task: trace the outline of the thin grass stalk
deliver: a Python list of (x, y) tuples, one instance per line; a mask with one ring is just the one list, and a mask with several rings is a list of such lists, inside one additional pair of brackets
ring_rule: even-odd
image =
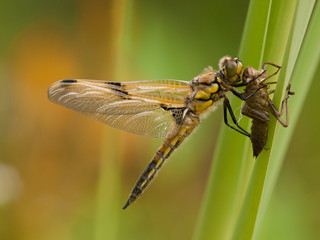
[(117, 239), (119, 228), (119, 215), (121, 208), (119, 195), (120, 195), (119, 188), (120, 190), (120, 174), (119, 165), (122, 157), (120, 149), (121, 143), (121, 136), (116, 136), (116, 134), (111, 135), (104, 131), (104, 139), (101, 146), (105, 146), (101, 153), (102, 159), (101, 158), (99, 181), (97, 190), (96, 213), (95, 229), (94, 236), (96, 240), (109, 239)]
[[(97, 191), (96, 218), (95, 232), (94, 234), (96, 240), (109, 239), (107, 240), (117, 239), (119, 228), (119, 215), (121, 212), (120, 189), (120, 170), (119, 170), (123, 155), (121, 154), (122, 136), (120, 131), (119, 134), (111, 134), (117, 130), (109, 129), (105, 129), (103, 135), (99, 179)], [(126, 17), (127, 13), (132, 5), (128, 4), (129, 0), (112, 1), (112, 6), (109, 12), (111, 24), (109, 33), (112, 38), (107, 53), (107, 59), (111, 59), (111, 64), (113, 64), (113, 72), (106, 73), (112, 80), (121, 79), (122, 73), (121, 69), (125, 69), (123, 57), (124, 33), (127, 24)]]

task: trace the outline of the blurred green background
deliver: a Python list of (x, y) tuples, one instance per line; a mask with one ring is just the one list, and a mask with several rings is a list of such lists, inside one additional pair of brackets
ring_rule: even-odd
[[(167, 0), (157, 1), (139, 0), (135, 1), (35, 0), (26, 0), (1, 1), (0, 16), (0, 144), (0, 239), (131, 239), (191, 239), (202, 201), (212, 157), (220, 129), (227, 126), (222, 124), (222, 110), (221, 106), (203, 121), (200, 128), (174, 153), (151, 186), (139, 200), (125, 211), (121, 209), (138, 177), (152, 157), (162, 141), (119, 131), (52, 103), (47, 98), (47, 88), (55, 81), (67, 78), (107, 79), (113, 81), (123, 81), (168, 78), (190, 80), (210, 64), (216, 69), (218, 61), (224, 55), (237, 56), (249, 1), (171, 1)], [(314, 81), (289, 149), (265, 222), (261, 239), (317, 239), (320, 233), (320, 194), (319, 181), (320, 158), (317, 150), (320, 131), (318, 124), (320, 95), (316, 92), (320, 87), (320, 81)], [(246, 60), (242, 60), (246, 67)]]

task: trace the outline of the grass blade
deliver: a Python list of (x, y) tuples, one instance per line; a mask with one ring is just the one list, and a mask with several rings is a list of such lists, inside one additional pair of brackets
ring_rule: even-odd
[[(266, 172), (267, 173), (276, 176), (279, 168), (274, 168), (268, 169), (269, 161), (273, 162), (273, 156), (274, 149), (269, 151), (264, 151), (256, 161), (252, 176), (250, 182), (248, 190), (238, 223), (236, 233), (235, 231), (234, 239), (251, 239), (254, 229), (255, 229), (256, 219), (258, 212), (261, 207), (260, 199), (264, 188)], [(287, 69), (292, 63), (292, 58), (295, 54), (294, 51), (299, 51), (299, 46), (298, 48), (295, 40), (293, 45), (290, 39), (286, 49), (285, 59), (283, 63), (283, 67), (277, 86), (277, 91), (274, 98), (275, 106), (279, 108), (279, 107), (283, 93), (287, 85), (288, 78), (290, 77), (290, 70), (291, 68)], [(276, 127), (276, 121), (273, 117), (269, 124), (267, 147), (271, 147), (274, 139)], [(279, 157), (283, 157), (287, 143), (289, 139), (279, 142), (280, 138), (274, 143), (275, 149), (282, 149), (283, 154), (275, 154)], [(283, 13), (284, 10), (279, 3), (278, 7), (273, 8), (275, 11), (280, 10), (279, 14), (287, 17), (289, 15)], [(268, 194), (265, 194), (266, 198), (270, 198), (273, 187), (269, 188)], [(273, 41), (271, 37), (271, 46), (277, 42)], [(293, 100), (290, 105), (295, 108)], [(262, 204), (266, 205), (267, 201), (262, 202)], [(292, 32), (291, 36), (297, 36)], [(289, 4), (293, 4), (291, 0)], [(285, 4), (282, 6), (290, 6)], [(294, 44), (295, 48), (291, 48)], [(273, 185), (274, 186), (275, 179), (274, 178)], [(277, 24), (273, 26), (279, 26)], [(277, 30), (277, 27), (273, 28)], [(272, 47), (267, 49), (273, 49)], [(273, 31), (274, 32), (280, 32), (278, 31)]]
[[(102, 157), (100, 167), (100, 173), (97, 191), (95, 232), (95, 240), (106, 239), (117, 239), (118, 232), (119, 226), (119, 213), (122, 206), (120, 204), (120, 194), (119, 189), (121, 189), (120, 184), (120, 179), (119, 160), (121, 157), (119, 153), (121, 153), (119, 145), (120, 141), (117, 141), (121, 136), (116, 137), (116, 134), (113, 134), (112, 141), (107, 139), (106, 129), (104, 135), (104, 140), (101, 146), (105, 146), (104, 150), (102, 150)], [(110, 133), (107, 137), (111, 138)]]
[[(98, 184), (97, 193), (96, 218), (95, 233), (95, 240), (106, 239), (117, 239), (119, 231), (120, 223), (119, 215), (121, 212), (120, 189), (120, 175), (119, 165), (122, 161), (121, 147), (123, 138), (123, 134), (119, 133), (116, 129), (107, 128), (104, 132), (101, 155), (100, 176)], [(124, 62), (124, 48), (126, 43), (125, 32), (130, 32), (130, 27), (131, 23), (130, 19), (133, 9), (133, 2), (129, 0), (123, 0), (119, 1), (112, 1), (112, 6), (110, 10), (111, 20), (110, 32), (112, 37), (107, 53), (107, 58), (112, 60), (109, 64), (113, 64), (113, 72), (110, 73), (110, 79), (122, 79), (123, 72), (122, 69), (125, 69)]]
[[(293, 33), (292, 46), (289, 59), (288, 60), (288, 73), (292, 72), (294, 66), (294, 70), (290, 81), (294, 90), (298, 90), (296, 95), (290, 99), (290, 125), (288, 129), (280, 128), (278, 130), (277, 136), (274, 141), (274, 146), (271, 152), (269, 168), (266, 178), (266, 182), (261, 201), (261, 208), (258, 217), (255, 235), (259, 234), (272, 192), (279, 174), (290, 139), (293, 134), (300, 113), (309, 88), (310, 88), (313, 79), (319, 62), (320, 50), (318, 42), (320, 32), (319, 5), (315, 8), (312, 21), (308, 28), (308, 32), (306, 36), (298, 59), (295, 65), (294, 64), (296, 59), (304, 36), (311, 16), (315, 1), (300, 1), (297, 12), (297, 16), (295, 24), (295, 28)], [(291, 74), (287, 74), (287, 78), (290, 78)]]
[[(207, 189), (196, 229), (194, 235), (194, 239), (230, 239), (238, 210), (239, 191), (238, 188), (239, 178), (243, 177), (239, 169), (243, 168), (240, 159), (242, 155), (247, 155), (248, 143), (244, 141), (242, 136), (226, 127), (222, 126), (220, 137), (210, 174)], [(265, 29), (268, 24), (270, 5), (271, 1), (251, 1), (248, 12), (240, 53), (240, 58), (246, 61), (246, 65), (255, 63), (257, 67), (261, 58), (261, 49), (264, 49)], [(234, 109), (239, 108), (241, 102), (230, 96)], [(241, 126), (248, 126), (248, 119), (241, 122)], [(255, 49), (250, 51), (247, 49)]]

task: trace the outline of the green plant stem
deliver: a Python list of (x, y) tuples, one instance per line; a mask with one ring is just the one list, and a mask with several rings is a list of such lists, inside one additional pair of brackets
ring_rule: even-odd
[[(308, 90), (310, 87), (320, 60), (320, 49), (319, 44), (315, 43), (319, 40), (320, 30), (320, 5), (318, 4), (314, 11), (312, 20), (308, 28), (308, 32), (305, 36), (305, 33), (316, 1), (300, 1), (297, 12), (297, 16), (293, 35), (291, 52), (288, 61), (288, 72), (291, 73), (293, 69), (295, 71), (291, 74), (287, 74), (287, 78), (290, 78), (290, 82), (292, 85), (292, 89), (296, 91), (296, 95), (290, 98), (290, 125), (288, 129), (280, 128), (278, 130), (277, 136), (274, 141), (273, 147), (271, 153), (269, 170), (267, 173), (265, 186), (261, 201), (261, 208), (259, 212), (255, 234), (256, 237), (259, 234), (272, 192), (276, 183), (290, 139), (294, 132), (296, 124), (302, 109), (303, 104), (307, 95)], [(305, 37), (300, 53), (299, 52), (304, 36)], [(299, 57), (295, 65), (294, 64), (298, 54), (299, 53)]]
[[(263, 205), (261, 205), (261, 196), (264, 190), (266, 175), (268, 170), (268, 174), (279, 173), (280, 165), (276, 168), (268, 169), (268, 165), (274, 156), (270, 155), (273, 149), (269, 151), (265, 151), (257, 158), (244, 203), (237, 226), (236, 231), (233, 237), (235, 239), (251, 239), (255, 229), (256, 219), (260, 210)], [(299, 51), (300, 46), (295, 45), (294, 50), (292, 47), (292, 38), (294, 35), (292, 30), (289, 41), (281, 40), (284, 42), (288, 42), (283, 63), (283, 68), (281, 72), (277, 86), (277, 90), (275, 94), (274, 102), (276, 107), (279, 108), (283, 93), (286, 88), (288, 80), (286, 76), (290, 76), (292, 74), (288, 70), (288, 64), (292, 60), (290, 57), (292, 51)], [(271, 148), (274, 139), (277, 123), (275, 118), (272, 118), (269, 124), (267, 145), (267, 148)], [(284, 142), (278, 142), (274, 146), (277, 148), (281, 149), (282, 154), (279, 154), (278, 157), (283, 157), (287, 146), (286, 142), (290, 141), (288, 140)], [(281, 14), (287, 17), (295, 11), (294, 8), (287, 14), (283, 13), (282, 7), (275, 8), (276, 13)], [(269, 200), (273, 190), (270, 188), (267, 194), (265, 192), (264, 196)], [(289, 105), (294, 106), (294, 102), (291, 101)], [(276, 34), (271, 32), (271, 36)], [(262, 202), (263, 204), (267, 204), (266, 202)], [(282, 22), (281, 17), (279, 22)], [(291, 29), (288, 24), (288, 29)], [(289, 20), (288, 23), (293, 21)], [(278, 13), (280, 9), (281, 13)], [(275, 24), (279, 26), (279, 23)], [(292, 1), (290, 1), (291, 5)], [(289, 70), (293, 68), (289, 68)]]
[(96, 212), (95, 237), (96, 240), (109, 239), (117, 239), (118, 232), (119, 226), (119, 211), (121, 210), (120, 199), (120, 194), (119, 189), (121, 189), (120, 184), (120, 178), (119, 161), (121, 157), (119, 153), (121, 153), (120, 148), (120, 141), (121, 136), (116, 136), (116, 134), (110, 134), (110, 131), (104, 130), (104, 140), (102, 143), (103, 148), (102, 153), (102, 158), (100, 166), (100, 174), (97, 191)]
[[(202, 213), (194, 239), (230, 239), (231, 235), (236, 239), (251, 239), (254, 233), (256, 220), (260, 207), (260, 202), (265, 182), (271, 151), (264, 151), (253, 163), (252, 152), (239, 148), (250, 145), (238, 139), (226, 130), (222, 130), (222, 132), (216, 155), (215, 161), (209, 181), (208, 189), (203, 208)], [(275, 106), (279, 107), (288, 80), (286, 76), (291, 47), (291, 42), (288, 41), (292, 24), (296, 7), (296, 1), (283, 0), (285, 1), (251, 1), (243, 39), (240, 51), (240, 57), (247, 64), (256, 68), (261, 67), (262, 62), (269, 61), (281, 64), (282, 62), (283, 68), (277, 86), (276, 99)], [(268, 139), (266, 147), (271, 149), (275, 130), (272, 126), (276, 124), (274, 117), (270, 122), (270, 127), (268, 135)], [(233, 222), (237, 215), (241, 206), (241, 211), (235, 227), (233, 229)], [(232, 146), (232, 153), (229, 153), (228, 144), (232, 142), (236, 146)], [(248, 120), (240, 121), (243, 127), (248, 126)], [(237, 159), (237, 157), (242, 156), (242, 164), (231, 158)], [(248, 188), (245, 186), (250, 178)], [(256, 48), (260, 49), (260, 51), (252, 51)], [(240, 172), (233, 169), (240, 168)], [(254, 164), (253, 170), (251, 172), (252, 166)], [(242, 196), (245, 195), (244, 201)], [(284, 56), (286, 56), (283, 63)]]
[[(193, 239), (230, 239), (234, 225), (239, 209), (239, 199), (242, 199), (242, 183), (246, 181), (243, 179), (246, 171), (253, 163), (249, 160), (244, 163), (238, 160), (243, 156), (248, 155), (248, 142), (243, 141), (244, 137), (223, 125), (221, 131), (217, 148), (214, 156), (214, 160), (208, 182), (207, 190), (205, 195), (203, 204)], [(264, 49), (263, 44), (265, 37), (265, 28), (268, 24), (267, 20), (269, 12), (270, 1), (257, 1), (251, 1), (249, 8), (239, 57), (247, 64), (254, 64), (258, 67), (261, 56), (261, 49)], [(232, 96), (230, 98), (234, 110), (239, 108), (241, 103)], [(249, 120), (243, 119), (240, 124), (245, 127), (248, 126)], [(241, 191), (238, 190), (241, 186)]]
[[(100, 176), (98, 184), (97, 195), (96, 215), (95, 236), (96, 240), (109, 239), (107, 240), (117, 239), (119, 231), (119, 215), (121, 211), (120, 190), (120, 175), (119, 165), (122, 161), (121, 147), (122, 143), (122, 134), (116, 130), (108, 128), (110, 129), (105, 129), (102, 144), (100, 171)], [(132, 10), (132, 2), (129, 0), (121, 0), (119, 1), (113, 1), (109, 10), (111, 24), (109, 33), (111, 33), (112, 38), (106, 54), (108, 61), (107, 65), (111, 65), (113, 71), (108, 73), (107, 74), (110, 79), (122, 79), (123, 72), (122, 69), (125, 69), (124, 56), (123, 49), (125, 44), (124, 33), (129, 30), (129, 23), (130, 23), (126, 17), (129, 16)]]

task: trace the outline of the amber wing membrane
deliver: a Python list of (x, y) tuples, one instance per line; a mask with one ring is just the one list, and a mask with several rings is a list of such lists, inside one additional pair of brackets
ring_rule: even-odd
[(173, 123), (179, 121), (175, 113), (175, 109), (182, 109), (186, 108), (185, 99), (192, 91), (188, 82), (176, 80), (158, 80), (127, 82), (112, 82), (96, 80), (81, 80), (72, 79), (68, 80), (61, 80), (51, 85), (48, 90), (48, 95), (50, 100), (113, 127), (134, 133), (159, 138), (168, 137), (168, 132)]

